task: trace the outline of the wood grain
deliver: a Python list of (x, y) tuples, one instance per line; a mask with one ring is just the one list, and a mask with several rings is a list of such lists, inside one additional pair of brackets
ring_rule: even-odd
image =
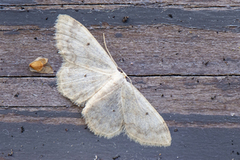
[[(177, 25), (189, 28), (194, 28), (199, 29), (221, 31), (240, 32), (240, 23), (238, 15), (240, 14), (240, 10), (238, 8), (234, 9), (227, 9), (227, 8), (219, 10), (206, 8), (202, 9), (185, 9), (180, 7), (170, 8), (164, 8), (156, 6), (152, 6), (147, 7), (141, 6), (123, 6), (111, 8), (111, 6), (104, 8), (100, 9), (88, 8), (90, 7), (75, 9), (70, 9), (59, 8), (49, 9), (51, 8), (43, 9), (35, 9), (33, 8), (29, 10), (16, 10), (6, 9), (0, 10), (0, 17), (3, 21), (0, 21), (0, 26), (22, 26), (24, 25), (42, 28), (48, 28), (53, 27), (56, 19), (59, 14), (67, 14), (80, 21), (83, 25), (88, 26), (103, 26), (106, 24), (113, 26), (128, 26), (151, 25), (162, 24)], [(128, 21), (124, 23), (122, 20), (125, 15), (129, 17)]]
[[(240, 4), (239, 0), (200, 0), (196, 1), (188, 0), (138, 1), (140, 0), (125, 1), (107, 0), (103, 1), (95, 0), (86, 1), (70, 0), (53, 0), (49, 1), (41, 0), (13, 0), (0, 2), (0, 124), (0, 160), (31, 159), (49, 159), (53, 160), (66, 159), (95, 159), (99, 160), (114, 159), (119, 160), (132, 159), (145, 160), (174, 159), (195, 160), (208, 159), (232, 159), (236, 160), (240, 158), (240, 110), (239, 106), (240, 76), (240, 31), (239, 10)], [(129, 75), (135, 85), (146, 97), (163, 117), (169, 127), (173, 141), (172, 145), (166, 148), (152, 147), (144, 147), (127, 139), (126, 135), (122, 135), (109, 139), (98, 137), (88, 130), (81, 115), (82, 107), (75, 106), (67, 99), (57, 92), (55, 75), (61, 64), (61, 59), (57, 52), (53, 38), (54, 34), (54, 24), (58, 14), (69, 14), (85, 25), (101, 44), (103, 44), (102, 33), (105, 33), (108, 48), (119, 66)], [(27, 65), (39, 56), (46, 57), (55, 70), (55, 74), (39, 74), (30, 72)], [(124, 16), (130, 17), (126, 23), (121, 22)]]
[[(105, 33), (106, 37), (107, 45), (113, 57), (120, 67), (129, 75), (240, 75), (239, 67), (240, 63), (240, 49), (239, 47), (240, 37), (239, 33), (209, 31), (185, 28), (180, 26), (158, 25), (153, 26), (125, 27), (117, 27), (105, 29), (90, 29), (91, 32), (98, 40), (102, 45), (102, 33)], [(33, 61), (36, 57), (47, 57), (56, 73), (61, 64), (61, 59), (57, 52), (53, 38), (54, 30), (52, 28), (45, 30), (30, 30), (4, 31), (0, 32), (0, 51), (2, 55), (0, 66), (0, 76), (37, 76), (40, 74), (32, 73), (28, 70), (28, 64)]]
[[(133, 84), (139, 89), (156, 109), (161, 113), (197, 114), (210, 115), (234, 115), (239, 116), (240, 111), (239, 108), (239, 101), (240, 97), (238, 93), (240, 88), (240, 77), (199, 77), (165, 76), (163, 77), (132, 77)], [(71, 102), (58, 93), (56, 86), (56, 78), (0, 78), (0, 88), (2, 88), (0, 94), (4, 96), (1, 103), (2, 106), (34, 106), (71, 106)]]
[(164, 6), (170, 6), (177, 5), (175, 6), (182, 5), (188, 7), (235, 7), (240, 6), (240, 2), (237, 0), (217, 0), (219, 1), (211, 0), (207, 1), (203, 0), (194, 1), (190, 0), (183, 0), (179, 1), (171, 0), (160, 0), (162, 1), (156, 0), (130, 0), (132, 1), (124, 0), (120, 1), (116, 0), (106, 0), (102, 1), (98, 0), (87, 0), (89, 1), (80, 0), (82, 1), (76, 0), (67, 1), (63, 0), (50, 0), (52, 1), (35, 0), (31, 1), (27, 0), (13, 0), (9, 1), (1, 2), (0, 5), (48, 5), (64, 5), (73, 4), (78, 5), (95, 4), (99, 5), (108, 4), (126, 4), (137, 5), (141, 5), (158, 4)]
[[(51, 125), (60, 125), (62, 124), (78, 126), (81, 125), (86, 125), (81, 113), (82, 108), (76, 107), (12, 107), (6, 108), (0, 108), (0, 122), (4, 123), (8, 123), (10, 125), (16, 123), (42, 124)], [(164, 113), (160, 113), (165, 120), (168, 126), (173, 128), (225, 128), (231, 129), (240, 127), (240, 117), (235, 115), (210, 115), (190, 114)]]
[[(109, 160), (119, 156), (118, 160), (133, 159), (147, 159), (151, 160), (164, 159), (190, 159), (195, 156), (197, 160), (206, 158), (211, 159), (239, 159), (239, 145), (240, 141), (238, 137), (240, 136), (240, 129), (204, 128), (206, 129), (198, 128), (179, 128), (178, 131), (174, 132), (174, 128), (170, 128), (173, 139), (173, 144), (169, 147), (165, 148), (153, 147), (147, 147), (141, 146), (128, 139), (125, 135), (121, 135), (112, 139), (106, 139), (95, 136), (84, 127), (86, 126), (78, 126), (62, 124), (63, 125), (54, 125), (23, 123), (15, 123), (11, 124), (7, 123), (0, 123), (3, 130), (0, 134), (2, 138), (0, 147), (1, 151), (1, 157), (6, 160), (13, 159), (24, 159), (28, 160), (35, 159), (80, 159), (93, 159), (97, 156), (98, 159)], [(12, 149), (13, 153), (13, 156), (8, 156)], [(21, 134), (21, 127), (25, 129)], [(218, 148), (216, 150), (212, 148)]]

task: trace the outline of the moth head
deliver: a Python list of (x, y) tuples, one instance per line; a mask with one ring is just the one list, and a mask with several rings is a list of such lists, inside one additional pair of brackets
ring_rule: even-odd
[(117, 67), (118, 71), (123, 74), (123, 75), (125, 78), (128, 77), (126, 73), (119, 67)]
[(128, 77), (126, 73), (122, 71), (122, 73), (126, 79)]

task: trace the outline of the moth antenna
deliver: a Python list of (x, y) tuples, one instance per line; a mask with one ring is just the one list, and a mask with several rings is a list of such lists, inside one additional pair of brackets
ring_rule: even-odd
[(122, 71), (122, 74), (123, 72), (126, 77), (127, 79), (128, 77), (128, 79), (132, 85), (132, 81), (131, 80), (121, 68), (119, 67), (118, 66), (111, 55), (107, 47), (105, 39), (105, 35), (103, 32), (103, 36), (104, 44), (105, 48), (109, 56), (114, 63), (118, 69)]
[(117, 68), (119, 68), (117, 64), (114, 60), (109, 51), (106, 44), (105, 37), (104, 33), (103, 32), (103, 37), (105, 48), (109, 56)]

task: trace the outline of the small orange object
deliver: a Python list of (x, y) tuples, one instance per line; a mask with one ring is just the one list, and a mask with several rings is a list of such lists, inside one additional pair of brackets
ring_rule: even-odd
[(34, 61), (29, 64), (30, 70), (30, 71), (34, 72), (45, 73), (53, 73), (53, 70), (51, 66), (47, 63), (48, 61), (48, 59), (46, 58), (38, 57), (38, 58), (34, 60)]
[(40, 61), (37, 61), (30, 63), (29, 66), (30, 67), (33, 69), (37, 71), (41, 71), (43, 67), (43, 63)]

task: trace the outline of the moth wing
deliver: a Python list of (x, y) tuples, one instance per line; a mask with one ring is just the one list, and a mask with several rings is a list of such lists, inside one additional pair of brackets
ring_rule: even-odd
[(114, 83), (110, 80), (106, 85), (87, 102), (85, 107), (82, 112), (82, 114), (89, 129), (95, 133), (97, 135), (102, 136), (107, 138), (111, 138), (115, 136), (120, 134), (122, 132), (123, 124), (123, 117), (121, 109), (122, 104), (121, 99), (121, 83)]
[(57, 74), (57, 83), (59, 92), (70, 99), (71, 100), (76, 104), (79, 105), (83, 103), (89, 99), (90, 98), (104, 86), (109, 80), (111, 76), (112, 75), (103, 74), (96, 71), (86, 69), (70, 63), (64, 63), (60, 69)]
[(61, 15), (61, 13), (56, 21), (55, 27), (56, 29), (55, 37), (56, 41), (56, 47), (57, 47), (65, 62), (71, 63), (87, 69), (96, 70), (100, 72), (108, 73), (112, 73), (116, 71), (118, 69), (117, 68), (114, 63), (106, 52), (92, 35), (81, 23), (71, 17), (67, 15)]
[(125, 128), (125, 132), (130, 138), (137, 142), (138, 142), (143, 145), (158, 146), (170, 146), (171, 144), (171, 137), (170, 132), (164, 120), (154, 108), (140, 92), (131, 84), (127, 82), (126, 82), (122, 90), (122, 108), (124, 119)]
[(117, 71), (117, 68), (111, 59), (106, 52), (88, 30), (80, 23), (71, 17), (67, 15), (59, 15), (55, 25), (56, 30), (55, 37), (56, 41), (56, 45), (60, 53), (63, 58), (63, 64), (57, 74), (57, 79), (58, 89), (62, 94), (70, 99), (78, 105), (86, 101), (96, 93), (103, 85), (107, 83), (112, 74)]

